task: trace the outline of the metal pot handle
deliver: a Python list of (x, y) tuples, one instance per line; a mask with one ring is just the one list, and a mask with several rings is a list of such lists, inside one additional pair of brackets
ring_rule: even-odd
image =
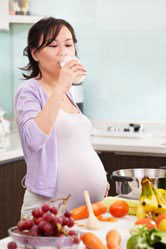
[(131, 181), (129, 182), (133, 181), (133, 178), (131, 177), (123, 176), (111, 175), (111, 179), (113, 179), (113, 180), (122, 182), (125, 181)]

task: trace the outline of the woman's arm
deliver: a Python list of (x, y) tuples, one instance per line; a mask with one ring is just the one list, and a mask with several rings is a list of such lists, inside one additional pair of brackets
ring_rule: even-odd
[(61, 102), (64, 96), (69, 90), (72, 84), (74, 78), (78, 75), (83, 74), (83, 68), (80, 69), (80, 64), (79, 66), (77, 61), (75, 68), (75, 62), (70, 62), (70, 68), (72, 64), (75, 69), (74, 73), (69, 67), (68, 69), (66, 65), (61, 70), (59, 76), (55, 89), (51, 96), (49, 98), (46, 104), (42, 107), (38, 91), (35, 90), (33, 84), (29, 86), (25, 85), (18, 89), (15, 98), (15, 103), (16, 119), (20, 134), (22, 142), (26, 145), (33, 151), (39, 150), (44, 145), (48, 138), (55, 124), (58, 112), (61, 105)]
[(58, 91), (54, 91), (54, 93), (49, 97), (48, 101), (44, 107), (38, 114), (35, 119), (35, 121), (39, 128), (47, 135), (49, 135), (54, 126), (57, 115), (61, 105), (61, 103), (63, 99), (64, 94), (60, 92), (57, 90)]
[(64, 96), (69, 90), (74, 80), (77, 76), (82, 75), (86, 73), (86, 71), (82, 65), (78, 63), (79, 62), (74, 60), (65, 64), (65, 65), (60, 71), (59, 77), (57, 82), (56, 85), (55, 91), (53, 93), (49, 98), (48, 102), (47, 103), (38, 115), (36, 116), (35, 121), (38, 126), (45, 134), (49, 135), (54, 126), (57, 116), (59, 110)]

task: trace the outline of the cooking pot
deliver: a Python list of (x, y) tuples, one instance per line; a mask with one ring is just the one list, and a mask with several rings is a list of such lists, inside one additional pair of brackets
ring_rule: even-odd
[(166, 188), (166, 167), (164, 166), (159, 169), (149, 168), (143, 168), (127, 169), (123, 169), (115, 171), (113, 171), (111, 177), (115, 182), (116, 188), (116, 192), (118, 196), (130, 199), (139, 199), (142, 187), (141, 185), (141, 181), (143, 177), (147, 176), (152, 180), (155, 187), (160, 188), (158, 187)]

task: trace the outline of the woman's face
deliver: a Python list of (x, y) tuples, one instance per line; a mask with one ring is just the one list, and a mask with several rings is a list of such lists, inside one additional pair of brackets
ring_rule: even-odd
[(60, 69), (59, 62), (62, 54), (65, 55), (71, 55), (71, 56), (75, 55), (75, 46), (73, 40), (72, 35), (68, 28), (65, 26), (63, 26), (60, 31), (57, 37), (56, 38), (52, 43), (38, 51), (34, 54), (32, 53), (33, 58), (38, 62), (38, 65), (41, 71), (43, 76), (44, 76), (44, 73), (48, 73), (50, 74), (57, 75), (58, 74)]

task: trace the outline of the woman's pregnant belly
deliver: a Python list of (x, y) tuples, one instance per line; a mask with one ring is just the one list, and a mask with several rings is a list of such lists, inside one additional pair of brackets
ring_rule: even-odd
[(72, 148), (72, 154), (70, 149), (65, 149), (63, 154), (58, 154), (58, 174), (57, 179), (56, 198), (65, 197), (69, 194), (71, 194), (71, 198), (68, 202), (68, 209), (71, 209), (81, 205), (85, 205), (84, 196), (84, 191), (86, 190), (89, 192), (91, 201), (92, 203), (97, 202), (103, 200), (105, 191), (106, 191), (107, 181), (105, 171), (101, 161), (97, 154), (91, 145), (86, 147), (87, 148), (81, 151), (77, 151)]
[(95, 202), (100, 201), (104, 198), (104, 194), (106, 190), (107, 183), (105, 171), (101, 161), (97, 154), (94, 150), (92, 146), (90, 141), (91, 123), (88, 118), (81, 114), (70, 114), (60, 110), (56, 122), (57, 142), (58, 152), (58, 163), (57, 161), (58, 168), (57, 177), (56, 194), (55, 198), (60, 198), (65, 197), (71, 194), (71, 197), (68, 202), (68, 209), (71, 209), (81, 205), (85, 205), (84, 195), (84, 191), (87, 190), (90, 195), (91, 203)]

